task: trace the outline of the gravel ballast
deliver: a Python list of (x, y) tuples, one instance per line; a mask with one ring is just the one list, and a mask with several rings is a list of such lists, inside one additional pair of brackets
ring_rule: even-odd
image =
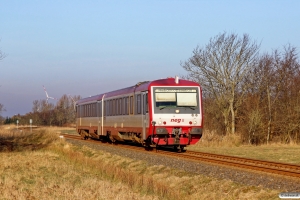
[(300, 180), (293, 178), (286, 178), (281, 176), (273, 175), (269, 175), (264, 173), (254, 172), (221, 166), (189, 161), (177, 158), (166, 157), (158, 154), (154, 156), (146, 152), (146, 149), (144, 153), (125, 149), (121, 149), (114, 145), (101, 145), (101, 141), (99, 144), (90, 143), (83, 141), (78, 140), (66, 139), (66, 141), (74, 145), (83, 146), (83, 145), (93, 149), (107, 152), (121, 156), (125, 156), (134, 160), (142, 160), (149, 164), (149, 166), (158, 165), (164, 165), (169, 167), (186, 171), (192, 173), (196, 174), (200, 174), (220, 179), (224, 179), (229, 180), (242, 184), (252, 186), (260, 186), (264, 188), (279, 190), (283, 192), (300, 192)]

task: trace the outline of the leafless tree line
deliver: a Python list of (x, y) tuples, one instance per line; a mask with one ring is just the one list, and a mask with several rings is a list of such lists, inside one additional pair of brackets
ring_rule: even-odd
[(299, 62), (296, 48), (290, 45), (285, 46), (282, 51), (276, 50), (270, 53), (259, 54), (260, 45), (250, 39), (246, 33), (241, 37), (235, 34), (222, 33), (211, 39), (205, 47), (196, 47), (191, 57), (186, 61), (182, 63), (182, 67), (189, 73), (185, 78), (198, 82), (202, 85), (203, 91), (204, 114), (205, 127), (209, 130), (213, 130), (222, 135), (231, 134), (241, 134), (243, 141), (253, 143), (268, 143), (271, 141), (280, 141), (286, 143), (299, 141), (300, 137), (300, 77)]
[(29, 120), (32, 119), (34, 125), (45, 126), (65, 126), (74, 125), (76, 116), (76, 112), (75, 107), (76, 101), (80, 99), (81, 98), (78, 94), (78, 96), (72, 96), (64, 94), (56, 103), (56, 106), (52, 103), (50, 103), (45, 100), (34, 100), (33, 103), (32, 112), (27, 113), (27, 114), (22, 116), (18, 115), (13, 117), (11, 121), (15, 123), (16, 120), (19, 120), (19, 124), (22, 125), (29, 124)]

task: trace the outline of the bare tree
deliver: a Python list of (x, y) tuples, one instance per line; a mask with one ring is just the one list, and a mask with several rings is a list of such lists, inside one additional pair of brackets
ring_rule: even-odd
[(4, 105), (0, 103), (0, 116), (2, 112), (5, 111)]
[[(204, 90), (205, 97), (214, 98), (224, 118), (224, 124), (226, 128), (226, 133), (229, 133), (231, 128), (231, 133), (235, 133), (236, 118), (237, 111), (242, 101), (244, 95), (246, 91), (244, 87), (247, 86), (241, 82), (248, 76), (251, 68), (257, 64), (257, 58), (259, 47), (256, 42), (252, 42), (247, 34), (244, 34), (242, 38), (240, 38), (235, 34), (231, 34), (227, 35), (225, 32), (218, 35), (211, 39), (209, 43), (203, 48), (197, 47), (193, 52), (193, 56), (185, 62), (181, 64), (184, 69), (188, 71), (188, 78), (200, 83)], [(229, 123), (230, 123), (230, 114), (231, 116), (231, 127)]]

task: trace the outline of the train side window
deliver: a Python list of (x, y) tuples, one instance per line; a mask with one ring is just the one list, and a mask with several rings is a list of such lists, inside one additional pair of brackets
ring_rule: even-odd
[(112, 116), (112, 100), (110, 100), (109, 103), (109, 116)]
[(81, 114), (82, 118), (83, 117), (85, 116), (84, 109), (84, 105), (82, 105)]
[(93, 103), (92, 109), (93, 113), (93, 117), (96, 117), (96, 103)]
[(126, 110), (126, 102), (125, 104), (126, 100), (125, 102), (126, 98), (125, 96), (123, 99), (122, 97), (122, 114), (125, 115), (126, 113), (125, 108)]
[(89, 117), (93, 116), (92, 115), (92, 104), (89, 104)]
[(88, 104), (88, 115), (86, 116), (90, 117), (90, 104)]
[(93, 115), (93, 111), (92, 113), (93, 110), (92, 107), (93, 109), (93, 104), (90, 104), (90, 117), (94, 116)]
[(120, 97), (118, 100), (118, 115), (121, 115), (122, 113), (122, 108), (121, 110), (122, 106), (122, 102), (121, 104), (122, 100)]
[(115, 104), (115, 99), (113, 99), (112, 102), (112, 114), (114, 117), (116, 109)]
[(102, 108), (103, 101), (102, 101), (100, 102), (99, 103), (99, 116), (103, 117), (102, 116), (102, 110), (103, 106)]
[(95, 109), (94, 111), (94, 105), (96, 104), (93, 104), (95, 103), (91, 104), (91, 116), (94, 117), (95, 116), (94, 113)]
[(133, 114), (133, 96), (130, 96), (130, 114)]
[(145, 103), (146, 101), (145, 110), (147, 114), (148, 112), (148, 92), (145, 96)]
[(128, 115), (129, 113), (129, 108), (128, 110), (129, 106), (129, 97), (126, 97), (125, 102), (125, 115)]
[(141, 94), (138, 94), (137, 97), (136, 104), (137, 110), (137, 114), (141, 114)]
[(108, 116), (109, 114), (109, 109), (108, 111), (109, 105), (109, 101), (105, 101), (105, 116)]
[(108, 104), (107, 116), (111, 116), (111, 99), (110, 101), (109, 99)]
[(114, 115), (118, 115), (118, 99), (115, 99), (114, 102), (114, 106), (115, 110)]
[(107, 101), (104, 101), (104, 107), (103, 105), (104, 111), (104, 116), (106, 116), (107, 108), (106, 109)]
[(84, 105), (84, 110), (85, 108), (84, 114), (85, 112), (85, 117), (87, 117), (87, 105)]
[(106, 116), (110, 116), (110, 110), (109, 109), (110, 105), (110, 101), (108, 99), (106, 103), (107, 104), (106, 107)]
[(114, 99), (116, 100), (114, 101), (115, 103), (115, 107), (114, 105), (115, 111), (115, 115), (118, 115), (118, 99)]
[(79, 105), (76, 106), (76, 111), (78, 119), (80, 116), (81, 118), (81, 111), (80, 113), (81, 110)]

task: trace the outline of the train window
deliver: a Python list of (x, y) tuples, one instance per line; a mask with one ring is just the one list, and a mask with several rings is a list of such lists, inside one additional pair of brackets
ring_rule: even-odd
[(148, 112), (148, 93), (144, 96), (146, 96), (145, 99), (146, 105), (145, 106), (145, 110), (147, 114)]
[(133, 96), (130, 96), (130, 114), (133, 114)]
[(104, 116), (106, 116), (107, 112), (107, 107), (106, 109), (107, 103), (107, 101), (104, 101), (104, 107), (103, 105), (104, 111)]
[(143, 114), (149, 113), (148, 112), (148, 94), (147, 93), (143, 95), (143, 99), (142, 104), (143, 108), (142, 111), (143, 109)]
[(83, 105), (83, 117), (86, 117), (86, 105)]
[(137, 97), (136, 104), (137, 110), (137, 114), (141, 114), (141, 94), (138, 94)]
[(112, 115), (115, 115), (116, 108), (115, 103), (115, 99), (113, 99), (112, 102)]
[(108, 101), (105, 101), (104, 104), (104, 110), (105, 108), (104, 112), (105, 110), (105, 116), (108, 116)]
[(122, 115), (122, 98), (120, 98), (119, 101), (119, 115)]
[(112, 116), (113, 115), (112, 110), (112, 105), (113, 107), (112, 102), (112, 100), (110, 100), (109, 103), (109, 116)]
[(109, 116), (110, 114), (109, 106), (110, 102), (108, 99), (106, 102), (106, 116)]
[(78, 113), (79, 116), (77, 117), (82, 117), (81, 113), (81, 109), (82, 110), (80, 105), (78, 105), (78, 111), (77, 109)]
[(115, 99), (114, 102), (114, 115), (118, 115), (118, 99)]
[(95, 109), (94, 108), (95, 104), (93, 104), (95, 103), (91, 104), (91, 116), (94, 117), (95, 116), (94, 113)]
[(126, 111), (125, 112), (126, 105), (125, 101), (126, 103), (125, 99), (126, 100), (125, 96), (123, 99), (122, 97), (122, 114), (125, 115)]
[(129, 113), (128, 106), (129, 108), (129, 97), (126, 97), (125, 102), (125, 115), (128, 115)]
[(83, 106), (85, 107), (85, 117), (87, 117), (88, 109), (87, 110), (87, 105)]
[(91, 105), (89, 103), (88, 108), (88, 117), (92, 116), (91, 115)]
[(90, 118), (92, 115), (92, 104), (90, 104), (89, 106)]
[(110, 100), (108, 100), (107, 103), (107, 116), (110, 116)]
[(93, 116), (92, 115), (92, 104), (89, 104), (89, 117)]
[(97, 116), (102, 117), (102, 101), (98, 101), (100, 102), (96, 102), (98, 103), (97, 106), (97, 114), (98, 112)]
[(93, 103), (92, 108), (93, 117), (97, 116), (96, 115), (96, 103)]
[(118, 99), (114, 99), (114, 115), (118, 115)]

